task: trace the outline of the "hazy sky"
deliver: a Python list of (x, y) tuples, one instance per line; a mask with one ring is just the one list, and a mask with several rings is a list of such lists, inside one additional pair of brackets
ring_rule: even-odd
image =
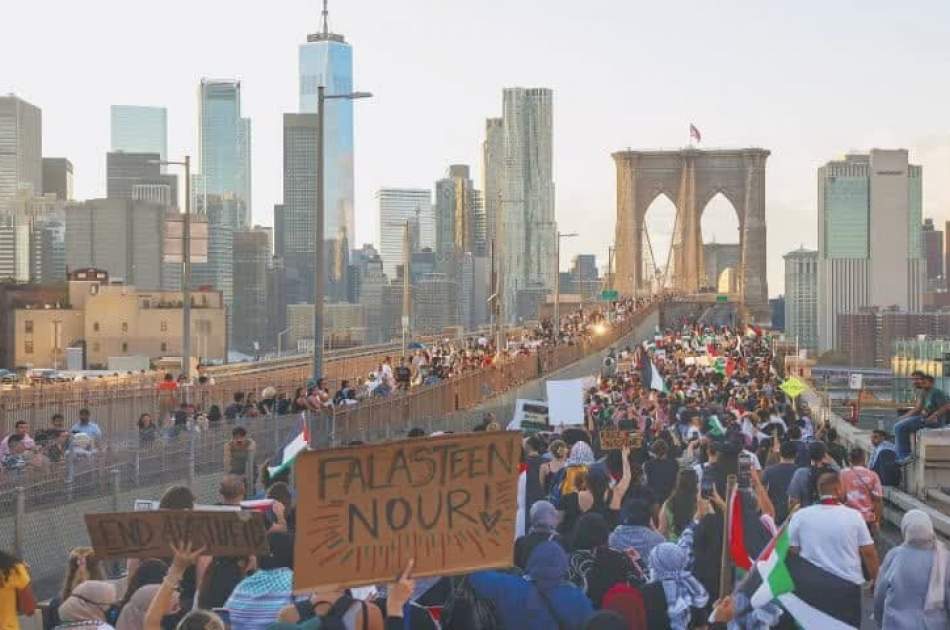
[[(354, 45), (355, 89), (373, 91), (376, 98), (356, 103), (357, 241), (375, 237), (374, 191), (382, 186), (431, 187), (450, 162), (468, 162), (479, 174), (484, 118), (501, 114), (501, 88), (515, 85), (553, 87), (555, 96), (555, 173), (559, 229), (582, 234), (564, 243), (563, 264), (578, 251), (606, 255), (615, 223), (615, 169), (609, 153), (622, 148), (680, 147), (687, 144), (690, 121), (701, 129), (706, 147), (768, 147), (767, 204), (770, 294), (782, 291), (783, 252), (816, 242), (816, 167), (853, 149), (904, 146), (924, 169), (924, 213), (942, 222), (950, 217), (950, 4), (946, 0), (798, 2), (590, 0), (330, 0), (331, 27)], [(74, 163), (78, 198), (104, 195), (110, 103), (161, 105), (169, 109), (169, 150), (172, 157), (196, 152), (196, 88), (201, 76), (241, 78), (244, 113), (253, 120), (253, 201), (255, 222), (272, 225), (272, 205), (282, 200), (281, 114), (297, 108), (297, 45), (318, 26), (319, 0), (169, 0), (147, 4), (118, 0), (12, 2), (4, 8), (4, 37), (0, 39), (0, 92), (14, 92), (44, 109), (44, 155), (69, 157)], [(728, 205), (719, 205), (703, 224), (721, 243), (738, 239)]]

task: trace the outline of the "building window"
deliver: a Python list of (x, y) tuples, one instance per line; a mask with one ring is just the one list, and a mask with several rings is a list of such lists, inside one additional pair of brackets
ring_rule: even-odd
[(27, 340), (24, 344), (24, 350), (25, 354), (33, 354), (34, 350), (34, 346), (33, 341), (29, 340)]
[(24, 325), (24, 329), (26, 334), (32, 334), (34, 331), (34, 324), (33, 320), (25, 320)]
[(123, 333), (127, 333), (128, 331), (128, 323), (126, 322), (122, 322), (121, 327), (121, 329)]
[(167, 321), (163, 320), (160, 323), (160, 330), (163, 332), (167, 332), (168, 328), (168, 326)]
[(93, 325), (93, 331), (95, 332), (99, 332), (100, 330), (100, 326), (98, 322), (94, 322)]
[(165, 342), (161, 342), (160, 349), (162, 352), (166, 352), (167, 350), (167, 343)]
[(128, 344), (127, 342), (123, 342), (121, 345), (121, 349), (123, 353), (128, 352)]

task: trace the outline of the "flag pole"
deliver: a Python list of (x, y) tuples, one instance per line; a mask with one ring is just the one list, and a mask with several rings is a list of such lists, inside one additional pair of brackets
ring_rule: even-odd
[(724, 524), (722, 543), (719, 586), (719, 597), (721, 598), (731, 593), (733, 584), (733, 577), (731, 557), (729, 551), (729, 537), (731, 526), (731, 512), (730, 505), (732, 496), (736, 490), (737, 482), (737, 476), (733, 474), (727, 475), (726, 492), (726, 506), (723, 520)]

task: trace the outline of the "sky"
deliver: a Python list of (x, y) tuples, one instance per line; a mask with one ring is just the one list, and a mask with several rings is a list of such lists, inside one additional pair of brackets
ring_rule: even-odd
[[(848, 152), (876, 147), (909, 149), (912, 162), (923, 164), (924, 212), (941, 225), (950, 218), (950, 80), (950, 2), (925, 0), (903, 3), (868, 0), (753, 2), (742, 0), (644, 2), (640, 0), (330, 0), (330, 26), (354, 46), (354, 87), (376, 95), (355, 105), (357, 243), (375, 238), (375, 191), (381, 187), (431, 187), (451, 163), (470, 163), (479, 181), (485, 117), (500, 116), (502, 87), (548, 87), (554, 90), (554, 146), (557, 220), (561, 231), (580, 234), (563, 242), (562, 267), (577, 253), (596, 253), (602, 264), (614, 236), (616, 171), (610, 153), (626, 148), (677, 148), (687, 145), (689, 123), (699, 127), (706, 147), (762, 147), (771, 150), (767, 168), (768, 273), (771, 295), (783, 291), (783, 254), (801, 245), (816, 247), (816, 168)], [(273, 205), (282, 199), (282, 113), (297, 109), (297, 47), (319, 24), (320, 0), (168, 0), (147, 6), (125, 0), (37, 0), (4, 7), (5, 34), (0, 40), (0, 93), (13, 92), (43, 109), (44, 155), (73, 161), (77, 199), (104, 196), (110, 104), (156, 105), (169, 108), (169, 158), (197, 153), (197, 87), (201, 77), (242, 79), (243, 114), (253, 120), (253, 219), (260, 225), (273, 225)], [(729, 202), (715, 200), (703, 218), (704, 238), (736, 243), (737, 225)], [(659, 259), (668, 244), (672, 215), (662, 202), (647, 215)]]

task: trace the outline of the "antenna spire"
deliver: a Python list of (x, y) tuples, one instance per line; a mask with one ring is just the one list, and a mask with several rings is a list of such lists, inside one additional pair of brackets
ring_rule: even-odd
[(328, 0), (323, 0), (322, 21), (322, 31), (324, 36), (329, 35), (328, 20)]

